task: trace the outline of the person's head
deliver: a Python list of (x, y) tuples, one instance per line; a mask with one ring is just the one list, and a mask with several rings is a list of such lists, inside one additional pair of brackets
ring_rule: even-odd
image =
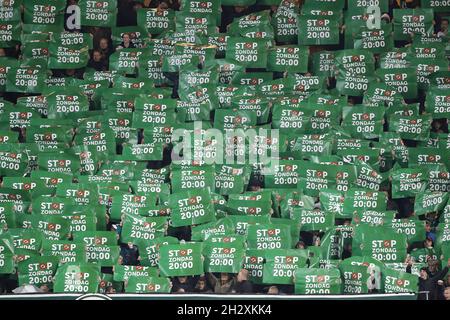
[(127, 45), (128, 44), (130, 43), (130, 39), (131, 39), (129, 34), (128, 33), (124, 33), (122, 36), (123, 43)]
[(96, 50), (94, 50), (92, 56), (93, 60), (96, 62), (100, 62), (102, 58), (102, 53), (101, 55), (100, 51)]
[(429, 248), (433, 247), (433, 239), (432, 241), (431, 237), (427, 237), (424, 243), (425, 247), (425, 248)]
[(444, 296), (445, 300), (450, 300), (450, 287), (446, 287), (444, 291)]
[(386, 13), (381, 16), (381, 20), (386, 22), (387, 23), (391, 22), (390, 21), (390, 17), (388, 13)]
[(321, 244), (321, 240), (319, 236), (315, 236), (314, 241), (314, 246), (320, 246)]
[(3, 56), (1, 57), (6, 56), (6, 53), (4, 48), (0, 48), (0, 56)]
[(223, 283), (228, 282), (230, 277), (228, 273), (226, 273), (222, 272), (220, 275), (220, 281)]
[(268, 295), (278, 295), (279, 293), (278, 287), (276, 286), (273, 286), (269, 287), (269, 288), (267, 292)]
[(168, 4), (164, 1), (160, 3), (159, 4), (157, 7), (158, 10), (165, 10), (169, 8)]
[(196, 288), (199, 290), (205, 290), (206, 286), (206, 279), (204, 277), (200, 277), (197, 282)]
[(100, 49), (104, 50), (108, 49), (109, 45), (108, 39), (105, 38), (101, 38), (99, 41), (99, 45)]
[(234, 6), (234, 10), (236, 13), (240, 13), (244, 12), (247, 8), (246, 6)]
[(425, 228), (426, 232), (431, 232), (431, 224), (428, 220), (425, 225)]
[(296, 245), (296, 249), (305, 249), (305, 243), (302, 241), (298, 241)]
[(106, 289), (106, 293), (109, 294), (115, 294), (116, 292), (115, 288), (111, 286), (108, 286)]
[(49, 292), (49, 287), (48, 286), (44, 284), (45, 285), (41, 285), (40, 288), (42, 291), (46, 293)]
[(440, 31), (444, 31), (442, 32), (448, 31), (449, 23), (449, 19), (442, 19), (440, 25)]
[(179, 283), (186, 283), (187, 281), (187, 276), (179, 276), (178, 279)]
[(244, 269), (241, 269), (239, 273), (238, 272), (237, 280), (240, 282), (249, 280), (248, 279), (248, 274), (249, 274), (248, 270)]
[(67, 76), (74, 76), (75, 74), (75, 69), (65, 69), (65, 72)]
[(427, 261), (428, 269), (431, 273), (436, 273), (434, 272), (438, 271), (439, 265), (439, 261), (435, 259), (430, 259)]
[(432, 122), (432, 126), (434, 130), (434, 131), (438, 131), (442, 128), (442, 124), (443, 125), (441, 121), (437, 120), (435, 120)]
[(127, 243), (128, 247), (128, 248), (133, 249), (134, 247), (134, 246), (133, 242), (129, 242)]
[(422, 267), (420, 270), (420, 278), (424, 279), (422, 280), (427, 280), (428, 278), (427, 268), (426, 267)]

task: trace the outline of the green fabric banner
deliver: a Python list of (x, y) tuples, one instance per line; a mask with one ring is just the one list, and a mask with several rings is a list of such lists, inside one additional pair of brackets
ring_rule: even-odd
[(265, 262), (263, 270), (263, 283), (268, 284), (285, 284), (289, 285), (294, 283), (294, 277), (295, 271), (299, 268), (305, 268), (306, 266), (308, 257), (307, 250), (287, 249), (272, 249), (265, 252)]
[(302, 31), (298, 33), (298, 45), (332, 45), (339, 44), (339, 37), (340, 23), (339, 18), (335, 15), (330, 16), (326, 15), (319, 16), (313, 15), (300, 15), (298, 19), (298, 29)]
[(117, 7), (117, 0), (80, 0), (78, 3), (81, 13), (81, 26), (106, 27), (116, 27)]
[(121, 233), (121, 243), (136, 243), (142, 240), (153, 240), (157, 238), (161, 237), (165, 235), (165, 230), (167, 227), (167, 217), (141, 217), (130, 214), (126, 214), (123, 220), (123, 225)]
[(249, 249), (256, 249), (260, 250), (265, 249), (290, 249), (292, 246), (292, 240), (291, 236), (290, 227), (286, 225), (263, 224), (257, 223), (259, 224), (249, 224), (247, 228), (247, 243)]
[(383, 284), (385, 293), (390, 293), (411, 292), (415, 293), (419, 290), (418, 285), (418, 277), (409, 273), (398, 271), (388, 268), (386, 268), (383, 273)]
[(266, 68), (267, 64), (268, 51), (267, 44), (267, 40), (257, 39), (253, 39), (237, 37), (232, 37), (227, 41), (226, 58), (235, 60), (247, 67), (258, 68)]
[(404, 198), (409, 197), (414, 197), (419, 194), (424, 192), (427, 186), (427, 175), (422, 169), (418, 168), (403, 168), (392, 171), (390, 176), (392, 185), (392, 199)]
[(96, 293), (100, 283), (100, 268), (94, 265), (88, 264), (78, 264), (68, 263), (58, 268), (58, 269), (54, 278), (54, 287), (53, 291), (56, 293)]
[(43, 243), (43, 255), (54, 256), (58, 258), (60, 264), (71, 263), (85, 263), (87, 262), (85, 245), (81, 243), (65, 240), (50, 240)]
[(154, 277), (142, 276), (130, 276), (126, 282), (125, 289), (125, 293), (144, 293), (148, 294), (161, 293), (170, 293), (172, 285), (168, 278), (163, 278), (152, 276)]
[(202, 250), (202, 243), (186, 243), (184, 244), (164, 245), (160, 247), (160, 251), (159, 268), (162, 275), (167, 277), (178, 276), (190, 276), (204, 274)]
[(31, 93), (42, 93), (45, 86), (45, 82), (47, 78), (47, 73), (46, 69), (42, 68), (34, 67), (19, 67), (15, 68), (12, 68), (8, 71), (6, 79), (6, 92)]
[(389, 262), (402, 262), (406, 259), (407, 239), (407, 235), (398, 233), (390, 227), (378, 226), (373, 226), (365, 224), (355, 225), (355, 228), (352, 246), (353, 250), (353, 255), (360, 255), (369, 256), (384, 263)]
[(276, 71), (281, 72), (285, 71), (302, 73), (308, 71), (308, 58), (309, 52), (308, 47), (302, 47), (290, 45), (291, 46), (280, 46), (269, 49), (268, 53), (267, 62), (267, 71)]
[(238, 273), (242, 267), (243, 260), (245, 255), (245, 249), (242, 243), (237, 242), (231, 243), (227, 243), (213, 243), (209, 245), (204, 248), (203, 254), (205, 258), (204, 263), (204, 270), (207, 272), (215, 272)]
[(124, 281), (131, 278), (140, 277), (154, 277), (158, 276), (158, 269), (153, 267), (145, 266), (140, 266), (120, 265), (116, 265), (113, 267), (114, 271), (114, 281)]
[(171, 216), (172, 226), (176, 227), (210, 222), (214, 220), (215, 218), (213, 205), (210, 194), (207, 190), (188, 190), (173, 194), (169, 200), (169, 205), (171, 209)]
[(327, 270), (328, 269), (310, 268), (298, 268), (295, 273), (295, 294), (312, 295), (316, 295), (341, 294), (341, 283), (342, 283), (340, 271), (336, 268)]
[(18, 262), (18, 272), (19, 286), (29, 284), (38, 287), (45, 285), (52, 287), (53, 283), (53, 278), (55, 274), (58, 267), (58, 257), (46, 256), (39, 256), (41, 257), (30, 258), (24, 261)]
[(393, 9), (394, 35), (394, 40), (398, 41), (401, 40), (409, 40), (412, 38), (412, 34), (417, 34), (415, 33), (424, 34), (433, 33), (433, 24), (432, 24), (434, 15), (432, 9)]
[(0, 274), (10, 274), (14, 273), (15, 269), (15, 262), (13, 258), (14, 254), (14, 250), (13, 239), (10, 235), (6, 234), (2, 234), (1, 236), (0, 234)]

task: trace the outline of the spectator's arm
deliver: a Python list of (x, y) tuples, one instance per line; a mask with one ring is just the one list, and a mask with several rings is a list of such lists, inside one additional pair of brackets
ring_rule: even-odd
[(213, 274), (209, 272), (210, 273), (206, 273), (208, 274), (206, 275), (209, 282), (212, 288), (214, 288), (218, 280)]
[(432, 276), (430, 280), (433, 282), (437, 282), (438, 280), (442, 280), (449, 270), (449, 268), (447, 265), (446, 267), (441, 270), (441, 271), (436, 273), (436, 275)]
[(411, 274), (411, 271), (412, 267), (409, 263), (406, 268), (406, 272)]

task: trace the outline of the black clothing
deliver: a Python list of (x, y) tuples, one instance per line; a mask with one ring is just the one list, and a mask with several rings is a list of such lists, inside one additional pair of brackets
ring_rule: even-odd
[[(447, 265), (445, 268), (438, 272), (433, 276), (429, 276), (426, 280), (422, 278), (419, 278), (419, 289), (418, 300), (436, 300), (439, 295), (439, 289), (437, 283), (440, 280), (442, 280), (449, 270), (449, 268)], [(407, 266), (406, 272), (411, 273), (411, 266)], [(428, 298), (427, 295), (427, 291), (428, 293)]]
[(253, 292), (253, 287), (252, 283), (246, 280), (245, 281), (237, 282), (236, 283), (233, 289), (234, 289), (235, 292), (239, 294), (252, 294)]
[(103, 60), (101, 60), (97, 62), (91, 59), (88, 64), (88, 68), (89, 67), (96, 70), (97, 71), (106, 71), (107, 69), (107, 65), (105, 61)]

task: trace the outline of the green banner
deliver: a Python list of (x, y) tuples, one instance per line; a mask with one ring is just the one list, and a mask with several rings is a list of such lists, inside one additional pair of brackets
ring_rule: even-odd
[(160, 293), (170, 293), (172, 285), (170, 279), (166, 278), (142, 276), (130, 276), (126, 282), (125, 289), (125, 293), (145, 293), (149, 294)]
[(415, 169), (411, 168), (406, 168), (402, 169), (397, 169), (391, 173), (392, 193), (392, 199), (404, 198), (409, 197), (414, 197), (419, 194), (424, 192), (427, 186), (427, 174), (423, 170), (419, 168)]
[(99, 267), (89, 264), (76, 264), (68, 263), (58, 268), (58, 269), (54, 278), (54, 293), (96, 293), (98, 289), (101, 280)]
[(425, 224), (424, 222), (413, 218), (408, 219), (394, 219), (390, 221), (388, 225), (395, 231), (400, 234), (405, 234), (407, 238), (408, 243), (419, 242), (424, 241), (426, 237)]
[(390, 293), (411, 292), (415, 293), (419, 290), (418, 285), (419, 281), (418, 277), (409, 273), (398, 271), (388, 268), (386, 268), (383, 273), (383, 284), (385, 293)]
[(418, 194), (415, 199), (414, 208), (415, 215), (422, 215), (433, 212), (441, 212), (444, 208), (449, 198), (449, 193), (439, 192), (434, 192), (426, 191)]
[(335, 217), (333, 213), (320, 210), (312, 209), (306, 209), (294, 208), (291, 215), (291, 219), (294, 219), (300, 223), (301, 227), (301, 231), (325, 231), (331, 228), (334, 224)]
[(81, 13), (81, 26), (104, 27), (116, 27), (117, 9), (117, 0), (80, 0), (78, 3)]
[(309, 52), (308, 47), (302, 47), (290, 45), (288, 46), (280, 46), (269, 49), (267, 59), (267, 71), (276, 71), (281, 72), (285, 71), (303, 73), (308, 71), (308, 58)]
[(265, 262), (263, 270), (263, 283), (268, 284), (285, 284), (289, 285), (294, 283), (294, 277), (295, 271), (299, 268), (305, 268), (307, 263), (308, 256), (307, 255), (307, 250), (287, 249), (286, 250), (280, 249), (273, 249), (271, 250), (267, 250), (265, 254)]
[(42, 93), (45, 87), (45, 83), (47, 76), (46, 69), (42, 68), (34, 67), (20, 67), (16, 68), (12, 68), (8, 71), (6, 79), (6, 92), (31, 93)]
[(407, 116), (392, 114), (389, 119), (389, 131), (395, 132), (399, 133), (402, 139), (406, 139), (418, 141), (424, 141), (428, 140), (430, 133), (430, 126), (432, 121), (432, 117), (430, 114), (426, 114), (419, 116)]
[(158, 269), (153, 267), (145, 266), (140, 266), (120, 265), (116, 265), (112, 268), (114, 268), (114, 281), (124, 281), (131, 278), (140, 277), (151, 277), (158, 276)]
[(214, 210), (209, 191), (203, 190), (188, 190), (173, 194), (169, 200), (169, 205), (171, 209), (171, 214), (172, 226), (176, 227), (181, 226), (204, 223), (209, 222), (214, 220)]
[(387, 85), (403, 96), (403, 98), (408, 99), (413, 99), (417, 97), (418, 91), (417, 76), (417, 72), (415, 68), (409, 67), (398, 67), (391, 69), (378, 69), (375, 74)]
[(332, 45), (339, 44), (339, 37), (340, 23), (339, 18), (335, 15), (331, 16), (325, 15), (320, 16), (312, 15), (300, 15), (298, 19), (298, 30), (303, 31), (298, 33), (298, 41), (299, 45)]
[(341, 283), (342, 283), (340, 271), (336, 268), (327, 270), (328, 269), (308, 268), (298, 268), (295, 273), (295, 294), (310, 295), (316, 295), (341, 294)]
[(410, 40), (413, 34), (419, 33), (420, 34), (426, 34), (433, 33), (433, 24), (432, 24), (434, 15), (432, 9), (393, 9), (394, 35), (394, 40)]
[(407, 239), (407, 235), (398, 233), (390, 227), (378, 226), (373, 226), (365, 224), (355, 225), (355, 228), (352, 246), (353, 250), (353, 255), (360, 255), (369, 256), (384, 263), (389, 262), (402, 262), (406, 259)]
[(126, 214), (123, 220), (123, 225), (121, 233), (121, 243), (136, 243), (142, 240), (153, 240), (157, 238), (161, 237), (165, 235), (165, 230), (167, 227), (167, 217), (141, 217), (129, 214)]
[(370, 266), (361, 265), (350, 263), (344, 262), (339, 265), (339, 269), (341, 273), (343, 285), (343, 294), (365, 294), (370, 292), (374, 293), (381, 289), (381, 273), (376, 270)]
[(247, 243), (249, 249), (256, 249), (260, 250), (265, 249), (290, 249), (292, 246), (292, 241), (290, 227), (286, 225), (262, 224), (259, 223), (255, 224), (249, 224), (247, 228)]
[(343, 130), (351, 134), (352, 138), (371, 139), (378, 138), (383, 131), (384, 113), (384, 109), (377, 107), (370, 107), (361, 106), (357, 107), (343, 107), (343, 120), (341, 125)]
[(41, 256), (39, 257), (30, 258), (24, 261), (18, 262), (18, 272), (19, 286), (28, 284), (33, 285), (37, 287), (44, 285), (51, 287), (53, 284), (53, 278), (55, 274), (58, 267), (58, 257), (46, 256)]
[(207, 272), (216, 272), (237, 273), (241, 270), (243, 261), (245, 255), (245, 251), (244, 247), (241, 242), (227, 243), (212, 243), (205, 247), (203, 253), (205, 258), (204, 263), (204, 270)]
[(242, 267), (249, 271), (249, 280), (256, 284), (261, 284), (263, 279), (263, 272), (265, 255), (265, 251), (261, 250), (254, 249), (246, 250), (246, 253)]
[(160, 251), (159, 268), (162, 275), (167, 277), (178, 276), (190, 276), (203, 274), (204, 272), (202, 256), (202, 243), (184, 243), (186, 244), (164, 245), (160, 247)]
[(448, 93), (448, 89), (439, 89), (431, 88), (426, 95), (425, 106), (426, 112), (432, 114), (433, 119), (440, 119), (445, 118), (450, 119), (450, 94)]
[(267, 41), (260, 39), (253, 39), (236, 37), (232, 37), (227, 41), (226, 58), (235, 60), (247, 67), (258, 68), (266, 68), (268, 55)]
[(54, 256), (58, 258), (60, 264), (71, 263), (85, 263), (87, 262), (85, 245), (81, 243), (65, 240), (51, 240), (43, 242), (43, 255)]
[(31, 1), (23, 1), (24, 9), (24, 23), (29, 24), (37, 25), (56, 26), (63, 27), (64, 19), (64, 10), (67, 3), (63, 0), (55, 0), (50, 2), (43, 0), (33, 0)]
[(13, 258), (14, 254), (14, 249), (13, 240), (11, 236), (6, 234), (4, 235), (0, 235), (0, 274), (10, 274), (14, 273), (15, 269), (15, 262)]
[(344, 212), (348, 214), (348, 213), (363, 212), (367, 210), (378, 211), (382, 211), (386, 210), (387, 200), (386, 194), (383, 192), (369, 191), (362, 189), (351, 189), (345, 194), (344, 207)]

